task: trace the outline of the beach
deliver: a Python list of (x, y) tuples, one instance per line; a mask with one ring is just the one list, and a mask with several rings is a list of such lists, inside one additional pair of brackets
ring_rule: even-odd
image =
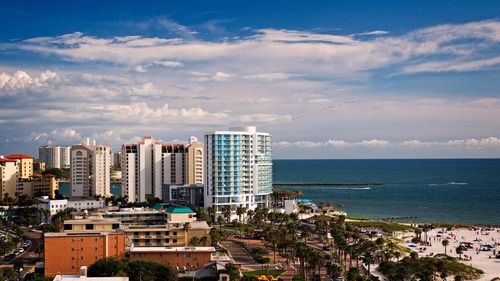
[[(495, 228), (488, 230), (479, 228), (475, 229), (455, 229), (448, 231), (442, 228), (437, 228), (427, 232), (427, 238), (430, 244), (429, 246), (416, 245), (405, 239), (405, 245), (413, 251), (417, 251), (420, 257), (436, 255), (437, 254), (443, 254), (445, 248), (441, 242), (446, 239), (450, 242), (447, 248), (447, 255), (458, 258), (460, 256), (456, 253), (456, 249), (461, 242), (470, 242), (472, 247), (462, 253), (462, 262), (482, 270), (485, 272), (478, 281), (489, 281), (496, 277), (500, 277), (500, 258), (495, 258), (495, 254), (498, 255), (500, 248), (500, 228)], [(492, 250), (486, 251), (484, 245), (489, 244), (493, 246)], [(425, 235), (423, 232), (421, 238), (425, 240)]]

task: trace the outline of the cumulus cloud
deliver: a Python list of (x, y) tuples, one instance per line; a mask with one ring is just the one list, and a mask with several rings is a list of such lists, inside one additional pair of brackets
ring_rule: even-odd
[(26, 71), (19, 70), (12, 74), (6, 73), (0, 73), (0, 94), (6, 94), (13, 93), (7, 90), (30, 89), (35, 89), (40, 88), (46, 86), (50, 83), (58, 78), (57, 73), (48, 70), (44, 72), (40, 73), (39, 77), (34, 77), (30, 76)]

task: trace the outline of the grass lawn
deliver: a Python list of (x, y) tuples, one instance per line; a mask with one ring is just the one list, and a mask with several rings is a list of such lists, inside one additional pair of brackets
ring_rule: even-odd
[(301, 281), (301, 276), (299, 275), (295, 275), (294, 277), (293, 275), (292, 281)]
[(284, 270), (267, 270), (269, 271), (263, 270), (257, 270), (253, 271), (243, 272), (243, 275), (248, 276), (254, 276), (267, 275), (271, 275), (275, 277), (279, 276), (280, 275), (286, 271)]

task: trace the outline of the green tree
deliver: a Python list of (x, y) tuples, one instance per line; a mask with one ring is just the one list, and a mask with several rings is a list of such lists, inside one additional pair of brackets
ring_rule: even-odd
[(89, 267), (88, 272), (88, 277), (110, 277), (123, 275), (126, 265), (123, 261), (115, 258), (105, 258), (97, 261)]
[(168, 266), (159, 263), (148, 261), (132, 261), (128, 263), (125, 269), (125, 272), (131, 281), (174, 281), (178, 279), (174, 271)]
[(230, 281), (236, 281), (240, 280), (240, 272), (238, 268), (233, 264), (231, 263), (227, 263), (225, 266), (225, 270), (229, 276), (230, 277)]

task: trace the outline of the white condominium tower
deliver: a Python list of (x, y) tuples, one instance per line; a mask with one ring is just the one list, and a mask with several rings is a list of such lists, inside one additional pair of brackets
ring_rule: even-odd
[(71, 191), (70, 196), (73, 198), (89, 198), (97, 196), (110, 196), (110, 179), (111, 159), (112, 155), (111, 148), (107, 146), (95, 145), (95, 141), (91, 143), (88, 139), (87, 141), (79, 145), (73, 145), (71, 148), (71, 169), (70, 173), (71, 183)]
[(124, 144), (121, 151), (122, 191), (122, 196), (128, 196), (129, 202), (145, 202), (147, 198), (154, 197), (162, 199), (163, 193), (163, 185), (170, 184), (182, 185), (188, 183), (189, 179), (193, 174), (193, 180), (201, 180), (195, 176), (200, 174), (200, 171), (191, 171), (191, 169), (201, 169), (202, 174), (203, 165), (188, 165), (190, 159), (196, 159), (197, 157), (190, 157), (189, 153), (200, 153), (203, 160), (203, 148), (189, 149), (190, 146), (195, 144), (195, 141), (187, 145), (183, 144), (163, 144), (154, 140), (151, 136), (145, 136), (143, 140), (137, 144)]
[(256, 131), (256, 127), (244, 127), (242, 128), (231, 128), (227, 131), (213, 131), (205, 134), (206, 159), (205, 172), (205, 207), (216, 207), (216, 212), (221, 212), (223, 206), (230, 206), (233, 212), (240, 206), (250, 209), (269, 206), (269, 198), (272, 191), (272, 139), (270, 134)]
[(70, 168), (70, 151), (71, 147), (67, 146), (54, 146), (48, 145), (39, 147), (39, 161), (45, 163), (46, 168)]

